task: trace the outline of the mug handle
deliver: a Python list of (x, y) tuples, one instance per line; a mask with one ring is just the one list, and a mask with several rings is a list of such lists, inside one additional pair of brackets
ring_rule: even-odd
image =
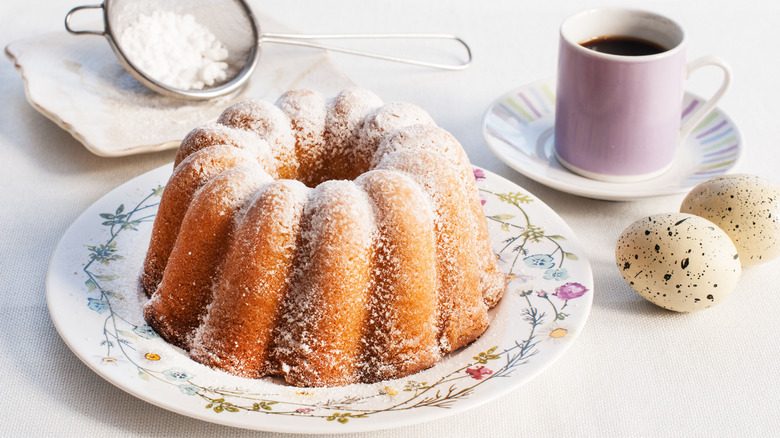
[(683, 142), (693, 130), (714, 108), (729, 87), (732, 79), (732, 74), (731, 69), (727, 63), (720, 58), (713, 56), (704, 56), (688, 63), (686, 67), (686, 79), (690, 77), (691, 73), (700, 68), (705, 66), (712, 65), (721, 68), (724, 74), (723, 81), (720, 87), (714, 95), (708, 100), (701, 107), (688, 117), (688, 120), (681, 125), (680, 131), (679, 144)]

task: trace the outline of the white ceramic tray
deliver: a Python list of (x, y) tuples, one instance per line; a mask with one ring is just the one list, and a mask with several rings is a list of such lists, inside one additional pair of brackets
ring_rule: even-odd
[[(251, 97), (273, 102), (280, 94), (290, 89), (308, 88), (330, 95), (354, 84), (325, 51), (276, 44), (264, 46), (257, 68), (247, 86), (237, 94), (200, 102), (193, 102), (163, 97), (147, 89), (122, 68), (105, 38), (89, 35), (75, 36), (64, 30), (10, 43), (4, 51), (14, 63), (24, 82), (27, 99), (34, 108), (71, 134), (90, 151), (101, 156), (121, 156), (175, 148), (191, 129), (216, 119), (225, 107), (237, 100)], [(262, 14), (257, 14), (258, 20), (270, 29), (291, 32), (289, 28)]]

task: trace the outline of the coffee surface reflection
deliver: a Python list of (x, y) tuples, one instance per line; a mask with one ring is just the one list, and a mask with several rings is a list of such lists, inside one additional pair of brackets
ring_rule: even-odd
[(602, 36), (580, 43), (581, 46), (598, 52), (616, 55), (627, 56), (642, 56), (658, 54), (666, 51), (666, 48), (654, 42), (640, 38), (625, 36)]

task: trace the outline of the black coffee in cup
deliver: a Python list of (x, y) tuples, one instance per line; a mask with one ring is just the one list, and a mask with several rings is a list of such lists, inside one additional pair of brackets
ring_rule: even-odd
[(608, 36), (603, 36), (591, 39), (579, 44), (584, 47), (598, 52), (624, 56), (642, 56), (658, 54), (666, 51), (667, 49), (657, 43), (644, 39), (627, 36), (612, 35)]

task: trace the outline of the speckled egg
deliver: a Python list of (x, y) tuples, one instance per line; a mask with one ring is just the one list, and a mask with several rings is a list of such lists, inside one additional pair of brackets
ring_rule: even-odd
[(700, 184), (692, 189), (682, 203), (680, 211), (703, 217), (713, 222), (721, 228), (730, 236), (739, 252), (741, 261), (743, 267), (758, 264), (780, 255), (780, 186), (767, 179), (752, 175), (736, 174), (717, 177)]
[(619, 237), (616, 248), (616, 263), (623, 277), (640, 296), (661, 307), (678, 312), (693, 312), (716, 305), (725, 299), (733, 290), (742, 271), (737, 250), (727, 234), (707, 219), (684, 213), (670, 213), (655, 215), (641, 219), (628, 226)]

